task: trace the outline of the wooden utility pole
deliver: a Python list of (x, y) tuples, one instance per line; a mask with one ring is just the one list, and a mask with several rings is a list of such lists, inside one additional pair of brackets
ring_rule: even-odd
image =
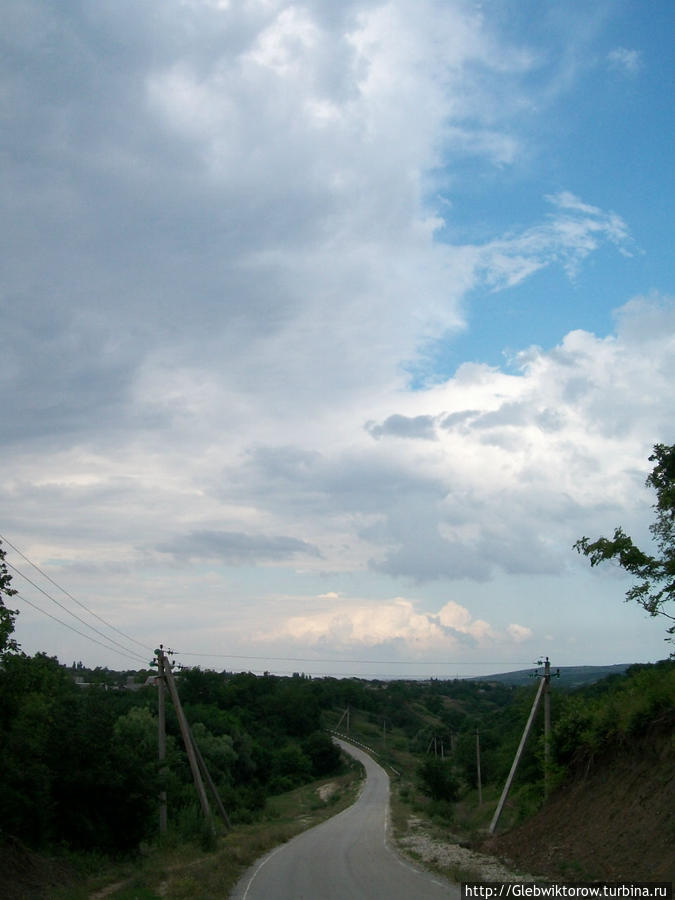
[(203, 814), (213, 829), (213, 822), (209, 805), (200, 772), (189, 727), (182, 708), (171, 669), (161, 648), (157, 652), (165, 673), (168, 689), (175, 709), (189, 762)]
[(164, 835), (167, 830), (167, 807), (166, 778), (167, 772), (165, 764), (166, 754), (166, 728), (165, 705), (165, 686), (164, 657), (162, 645), (160, 645), (160, 650), (157, 657), (158, 661), (158, 757), (159, 761), (161, 790), (159, 796), (159, 827), (160, 835)]
[(480, 737), (478, 728), (476, 728), (476, 755), (477, 777), (478, 799), (478, 806), (482, 806), (482, 785), (481, 770), (480, 747)]
[(538, 690), (516, 754), (508, 777), (499, 802), (491, 823), (489, 829), (490, 834), (494, 833), (497, 824), (500, 817), (509, 792), (532, 726), (538, 708), (545, 684), (545, 679), (541, 678)]

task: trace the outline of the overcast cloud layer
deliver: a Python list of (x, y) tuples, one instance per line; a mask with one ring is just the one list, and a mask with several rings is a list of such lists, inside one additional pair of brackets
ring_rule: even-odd
[[(604, 91), (604, 115), (655, 102), (646, 86), (662, 79), (646, 46), (626, 46), (640, 4), (626, 3), (623, 42), (611, 4), (586, 13), (581, 4), (553, 3), (537, 28), (514, 3), (413, 0), (290, 3), (283, 0), (159, 0), (86, 3), (8, 0), (2, 11), (3, 203), (0, 533), (95, 613), (151, 648), (163, 641), (215, 667), (390, 674), (466, 673), (527, 664), (544, 652), (558, 664), (630, 661), (664, 656), (663, 627), (620, 603), (627, 584), (616, 571), (591, 573), (570, 547), (583, 534), (608, 533), (619, 522), (646, 541), (652, 499), (643, 486), (652, 444), (672, 441), (675, 326), (672, 280), (660, 268), (662, 232), (634, 229), (626, 186), (593, 168), (600, 138), (588, 132), (588, 168), (566, 168), (565, 130), (574, 129), (578, 94)], [(129, 661), (64, 629), (19, 599), (18, 637), (25, 648), (122, 668)], [(495, 302), (541, 324), (541, 345), (503, 332), (483, 357), (491, 323), (479, 314)], [(601, 309), (609, 326), (597, 333), (574, 323), (549, 340), (544, 320), (578, 315), (581, 324)], [(87, 616), (5, 544), (10, 561), (81, 616)], [(22, 596), (83, 629), (17, 575)], [(449, 368), (438, 361), (461, 345), (466, 356)]]

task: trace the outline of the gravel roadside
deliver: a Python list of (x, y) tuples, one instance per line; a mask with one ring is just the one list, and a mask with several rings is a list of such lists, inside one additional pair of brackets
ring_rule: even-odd
[(473, 880), (507, 882), (528, 882), (545, 880), (528, 874), (511, 870), (495, 857), (472, 850), (451, 839), (444, 841), (432, 836), (425, 828), (423, 820), (412, 816), (408, 821), (408, 835), (396, 838), (396, 844), (400, 852), (414, 860), (433, 867), (450, 879), (468, 881)]

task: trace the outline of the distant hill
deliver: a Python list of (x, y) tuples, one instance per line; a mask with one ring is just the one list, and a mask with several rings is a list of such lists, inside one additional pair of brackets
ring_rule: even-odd
[[(624, 674), (633, 663), (626, 663), (604, 666), (579, 666), (553, 667), (552, 674), (560, 671), (560, 677), (555, 680), (561, 687), (570, 689), (593, 683), (612, 675)], [(531, 683), (532, 677), (537, 671), (543, 674), (543, 666), (538, 668), (534, 666), (530, 669), (520, 670), (513, 672), (474, 677), (466, 679), (472, 681), (481, 681), (519, 686)]]

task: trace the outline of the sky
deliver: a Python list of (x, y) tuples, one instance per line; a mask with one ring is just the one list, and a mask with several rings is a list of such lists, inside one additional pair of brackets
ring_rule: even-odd
[(118, 669), (145, 667), (159, 643), (176, 651), (177, 662), (220, 670), (390, 677), (455, 677), (525, 668), (547, 654), (554, 666), (654, 661), (668, 656), (664, 622), (622, 601), (631, 582), (616, 565), (594, 568), (572, 548), (578, 537), (610, 535), (618, 524), (649, 550), (653, 495), (645, 486), (653, 444), (674, 442), (675, 310), (672, 259), (673, 177), (673, 3), (632, 0), (306, 0), (5, 0), (0, 11), (2, 149), (0, 531), (15, 589), (16, 637), (24, 651)]

